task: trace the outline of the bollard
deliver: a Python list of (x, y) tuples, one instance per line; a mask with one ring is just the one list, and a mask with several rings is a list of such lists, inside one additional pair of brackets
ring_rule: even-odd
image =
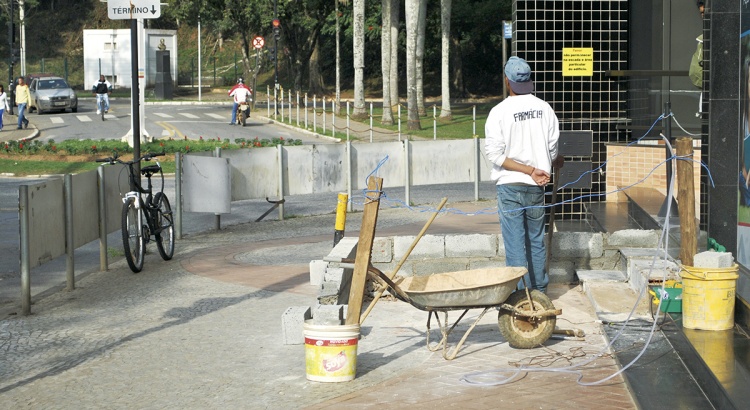
[(333, 246), (335, 247), (344, 236), (345, 231), (346, 215), (346, 211), (348, 203), (348, 194), (344, 193), (338, 193), (338, 201), (336, 209), (336, 215), (335, 226), (334, 239)]

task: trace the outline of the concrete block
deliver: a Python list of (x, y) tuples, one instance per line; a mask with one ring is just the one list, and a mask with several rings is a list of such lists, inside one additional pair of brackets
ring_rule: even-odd
[(304, 338), (303, 325), (305, 321), (312, 318), (311, 309), (309, 306), (294, 306), (286, 309), (282, 315), (282, 337), (285, 345), (304, 344)]
[(470, 234), (466, 235), (445, 235), (445, 257), (495, 257), (497, 253), (497, 235), (493, 234)]
[(336, 282), (324, 282), (319, 290), (318, 297), (318, 303), (322, 305), (333, 305), (338, 303), (339, 293), (339, 289), (340, 283)]
[(330, 267), (325, 271), (324, 278), (324, 282), (331, 282), (342, 283), (344, 279), (345, 272), (345, 268), (337, 267)]
[(730, 268), (734, 266), (734, 259), (731, 252), (725, 252), (705, 251), (695, 255), (693, 263), (694, 267), (713, 268)]
[(469, 262), (469, 269), (477, 269), (490, 268), (505, 267), (506, 265), (505, 260), (493, 259), (471, 259)]
[(615, 231), (608, 235), (607, 240), (607, 246), (617, 248), (627, 247), (630, 248), (657, 248), (659, 241), (660, 231), (650, 230), (626, 229), (625, 230)]
[(328, 262), (321, 260), (314, 260), (309, 263), (310, 279), (310, 284), (315, 286), (319, 286), (323, 283), (326, 270), (328, 266)]
[[(445, 240), (443, 235), (424, 235), (419, 241), (408, 257), (413, 259), (434, 258), (444, 258), (445, 254)], [(416, 237), (417, 236), (400, 236), (393, 238), (393, 243), (394, 259), (400, 260), (406, 253)]]
[(626, 282), (627, 278), (623, 271), (613, 270), (579, 270), (575, 273), (580, 281), (585, 283), (588, 282)]
[(548, 274), (550, 279), (550, 283), (567, 284), (571, 284), (576, 283), (576, 275), (575, 268), (573, 263), (569, 261), (559, 261), (557, 262), (550, 263), (549, 271)]
[(374, 239), (372, 251), (371, 256), (371, 261), (374, 265), (374, 263), (390, 263), (393, 259), (393, 239), (389, 237), (387, 238), (378, 237)]
[(342, 305), (318, 305), (315, 310), (312, 319), (312, 323), (316, 325), (339, 325), (343, 323), (344, 318), (344, 310)]
[(358, 241), (358, 238), (352, 237), (343, 237), (339, 242), (328, 254), (327, 258), (333, 260), (341, 259), (354, 258), (356, 254), (356, 250)]
[(497, 256), (501, 258), (505, 258), (506, 256), (506, 252), (504, 242), (501, 234), (498, 234), (497, 236), (498, 248), (497, 252)]
[(599, 258), (603, 256), (603, 238), (601, 233), (577, 232), (558, 232), (553, 235), (552, 248), (551, 254), (556, 258)]
[[(394, 260), (389, 263), (373, 263), (373, 266), (380, 270), (383, 273), (387, 275), (391, 273), (395, 269), (398, 264), (398, 262)], [(401, 267), (397, 273), (399, 275), (406, 277), (413, 276), (412, 263), (408, 258)]]
[(413, 272), (414, 276), (421, 276), (433, 274), (467, 270), (469, 269), (469, 259), (463, 258), (458, 258), (454, 259), (430, 260), (417, 261), (413, 262)]

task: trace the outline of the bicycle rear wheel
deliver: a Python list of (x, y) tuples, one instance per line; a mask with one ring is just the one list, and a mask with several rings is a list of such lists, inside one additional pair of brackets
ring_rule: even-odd
[(165, 260), (169, 260), (173, 257), (174, 251), (174, 233), (173, 216), (170, 204), (166, 195), (160, 192), (155, 195), (154, 202), (157, 207), (157, 217), (156, 221), (158, 224), (156, 235), (156, 241), (158, 250), (161, 256)]
[(136, 198), (129, 198), (123, 203), (122, 214), (122, 235), (125, 257), (130, 268), (135, 273), (142, 271), (145, 252), (145, 245), (142, 230), (142, 225), (140, 221), (141, 211), (135, 205)]

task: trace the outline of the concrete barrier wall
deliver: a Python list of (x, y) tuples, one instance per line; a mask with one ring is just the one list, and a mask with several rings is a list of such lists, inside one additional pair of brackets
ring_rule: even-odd
[(73, 235), (74, 249), (99, 238), (99, 197), (98, 178), (97, 171), (94, 170), (72, 176), (72, 188), (71, 186), (73, 201), (72, 213), (73, 221)]
[[(221, 157), (229, 159), (232, 177), (232, 200), (276, 198), (280, 195), (300, 195), (366, 189), (367, 177), (373, 173), (384, 179), (385, 187), (393, 187), (485, 181), (489, 180), (490, 170), (483, 153), (485, 144), (482, 139), (467, 140), (427, 141), (407, 141), (395, 142), (327, 144), (254, 148), (219, 152)], [(186, 155), (186, 159), (192, 156), (202, 157), (213, 155), (204, 152)], [(191, 190), (199, 189), (188, 184), (184, 188), (188, 196)], [(279, 190), (279, 183), (283, 184), (283, 191)]]
[(42, 182), (28, 185), (27, 198), (27, 209), (21, 212), (27, 212), (28, 220), (28, 230), (27, 234), (29, 257), (29, 267), (32, 268), (40, 265), (64, 254), (66, 249), (65, 240), (65, 211), (63, 189), (63, 179), (56, 178)]

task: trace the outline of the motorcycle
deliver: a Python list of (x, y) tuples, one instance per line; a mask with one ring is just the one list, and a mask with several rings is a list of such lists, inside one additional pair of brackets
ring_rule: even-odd
[(246, 125), (246, 121), (249, 116), (250, 112), (250, 107), (249, 103), (246, 99), (238, 105), (238, 112), (237, 116), (238, 124), (240, 124), (244, 127)]

